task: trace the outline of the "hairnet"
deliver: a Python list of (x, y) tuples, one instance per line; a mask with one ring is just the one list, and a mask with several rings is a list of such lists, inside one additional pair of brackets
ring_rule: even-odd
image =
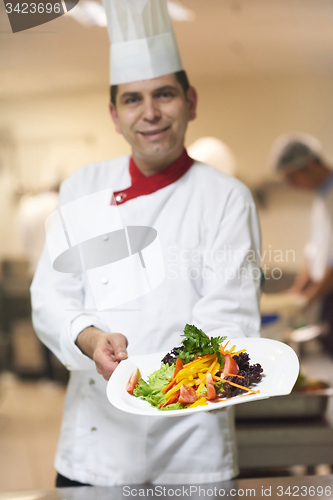
[(284, 169), (291, 169), (295, 170), (303, 168), (311, 161), (317, 161), (322, 162), (322, 147), (320, 142), (314, 137), (304, 133), (294, 133), (280, 136), (275, 142), (272, 149), (270, 159), (270, 165), (273, 170), (280, 171)]

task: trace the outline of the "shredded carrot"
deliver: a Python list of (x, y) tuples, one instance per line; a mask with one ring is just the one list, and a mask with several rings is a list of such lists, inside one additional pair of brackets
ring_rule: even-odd
[(243, 379), (246, 377), (234, 374), (226, 373), (225, 373), (224, 376), (235, 377), (239, 377), (237, 378)]
[(242, 349), (235, 352), (236, 345), (233, 345), (230, 349), (226, 349), (227, 345), (228, 345), (230, 341), (229, 339), (223, 347), (223, 344), (220, 344), (219, 349), (222, 355), (224, 356), (227, 354), (228, 354), (232, 357), (233, 357), (240, 354), (241, 352), (245, 352), (246, 350), (247, 349)]
[(224, 346), (222, 344), (219, 346), (221, 354), (223, 355), (227, 352), (226, 351), (225, 349), (228, 344), (229, 344), (230, 340), (228, 340)]
[(217, 362), (217, 357), (215, 354), (215, 358), (213, 362), (208, 369), (207, 373), (210, 373), (213, 369)]
[(254, 391), (254, 390), (249, 388), (232, 382), (225, 380), (225, 382), (233, 386), (237, 387), (241, 389), (246, 390), (252, 393), (256, 394), (260, 393), (259, 389), (258, 391)]
[(255, 394), (260, 393), (260, 390), (256, 391), (247, 387), (243, 386), (227, 380), (222, 377), (214, 377), (215, 381), (216, 380), (222, 381), (231, 385), (250, 392)]
[(172, 385), (176, 380), (176, 377), (174, 377), (168, 384), (168, 385), (161, 390), (162, 393), (166, 393)]

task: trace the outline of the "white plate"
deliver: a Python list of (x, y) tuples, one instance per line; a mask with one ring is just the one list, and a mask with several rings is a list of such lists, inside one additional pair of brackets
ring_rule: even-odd
[(260, 363), (263, 369), (263, 380), (252, 388), (260, 390), (259, 394), (240, 395), (217, 403), (208, 402), (208, 405), (181, 410), (160, 411), (150, 405), (150, 403), (127, 393), (126, 386), (129, 378), (133, 371), (139, 368), (143, 379), (147, 380), (148, 375), (160, 368), (161, 362), (166, 353), (157, 353), (139, 356), (133, 356), (121, 362), (112, 375), (107, 385), (107, 396), (111, 404), (120, 410), (137, 415), (164, 417), (173, 417), (184, 416), (194, 413), (219, 409), (233, 405), (290, 393), (296, 381), (299, 371), (299, 363), (296, 353), (287, 345), (274, 340), (261, 338), (241, 338), (229, 340), (231, 345), (236, 345), (236, 351), (245, 348), (250, 357), (250, 364)]

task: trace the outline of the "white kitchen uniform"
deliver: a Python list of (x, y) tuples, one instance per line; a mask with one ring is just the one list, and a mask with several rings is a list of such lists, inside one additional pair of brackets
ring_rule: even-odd
[(305, 249), (305, 253), (307, 260), (311, 278), (314, 282), (318, 282), (322, 280), (328, 267), (333, 267), (333, 172), (321, 187), (316, 194), (313, 204), (311, 218), (311, 235), (310, 240)]
[[(176, 181), (169, 175), (172, 167), (146, 179), (137, 171), (136, 195), (126, 201), (126, 191), (134, 181), (130, 174), (128, 156), (88, 165), (75, 172), (62, 185), (60, 193), (60, 207), (86, 196), (110, 188), (115, 192), (122, 223), (126, 226), (149, 226), (157, 231), (164, 259), (165, 277), (160, 285), (136, 299), (112, 309), (98, 310), (86, 273), (60, 273), (53, 269), (48, 252), (45, 247), (31, 288), (34, 326), (39, 337), (71, 371), (55, 465), (59, 473), (73, 480), (103, 486), (149, 482), (163, 484), (199, 483), (226, 480), (237, 474), (234, 427), (232, 412), (200, 413), (181, 418), (160, 418), (136, 416), (119, 411), (108, 402), (106, 395), (106, 381), (96, 371), (94, 362), (85, 356), (75, 345), (76, 336), (86, 327), (93, 325), (105, 332), (121, 332), (129, 339), (128, 352), (130, 356), (158, 352), (166, 353), (181, 342), (181, 334), (186, 323), (194, 324), (211, 336), (226, 335), (231, 338), (259, 336), (260, 320), (259, 310), (260, 276), (259, 268), (260, 234), (255, 205), (248, 189), (238, 181), (204, 164), (196, 162)], [(140, 191), (146, 180), (150, 186), (165, 176), (169, 179), (167, 185), (159, 188), (159, 182), (147, 195)], [(86, 224), (84, 217), (78, 224)]]

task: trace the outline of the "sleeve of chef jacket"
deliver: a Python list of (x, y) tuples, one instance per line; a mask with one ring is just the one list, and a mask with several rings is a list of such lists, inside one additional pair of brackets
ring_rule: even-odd
[[(32, 315), (34, 328), (39, 338), (69, 370), (85, 370), (96, 369), (93, 361), (82, 353), (75, 343), (78, 334), (86, 327), (93, 326), (107, 333), (108, 329), (98, 314), (87, 313), (83, 312), (84, 291), (82, 274), (61, 273), (54, 270), (50, 258), (46, 245), (45, 244), (31, 287)], [(73, 193), (68, 179), (62, 184), (60, 192), (59, 206), (71, 201)]]
[(232, 338), (247, 336), (252, 337), (260, 335), (260, 321), (259, 304), (261, 289), (261, 274), (260, 263), (261, 239), (259, 223), (256, 208), (251, 194), (246, 187), (239, 182), (237, 188), (231, 191), (225, 206), (217, 208), (211, 215), (211, 226), (206, 232), (206, 250), (203, 256), (202, 283), (202, 296), (193, 308), (193, 324), (202, 327), (209, 336), (225, 335)]

